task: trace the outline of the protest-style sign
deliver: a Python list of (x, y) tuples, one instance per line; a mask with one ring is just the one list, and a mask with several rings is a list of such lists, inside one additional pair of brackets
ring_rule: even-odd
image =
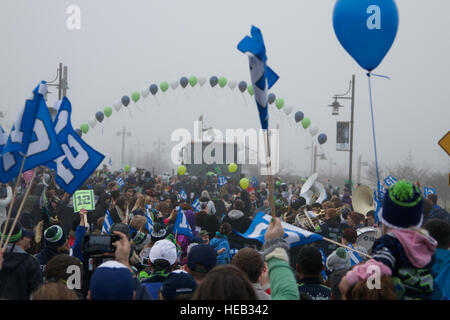
[(94, 210), (95, 208), (94, 194), (93, 190), (80, 190), (76, 191), (73, 197), (73, 202), (74, 212), (76, 213), (80, 211), (81, 209), (85, 209), (89, 211)]

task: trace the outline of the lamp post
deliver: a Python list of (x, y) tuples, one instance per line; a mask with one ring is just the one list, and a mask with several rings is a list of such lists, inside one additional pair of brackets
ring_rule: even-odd
[(131, 132), (127, 132), (125, 126), (123, 126), (123, 130), (116, 133), (116, 136), (122, 136), (122, 147), (121, 160), (121, 164), (124, 165), (124, 161), (125, 145), (125, 137), (127, 136), (131, 136)]
[[(328, 106), (332, 108), (332, 115), (339, 115), (339, 108), (343, 106), (337, 100), (344, 99), (351, 100), (351, 109), (350, 132), (350, 138), (349, 161), (349, 167), (348, 180), (350, 185), (352, 185), (352, 166), (353, 162), (352, 158), (353, 152), (353, 136), (354, 120), (355, 86), (355, 75), (352, 75), (352, 80), (350, 81), (349, 90), (345, 94), (339, 95), (334, 95), (332, 104)], [(351, 92), (351, 96), (347, 95)]]

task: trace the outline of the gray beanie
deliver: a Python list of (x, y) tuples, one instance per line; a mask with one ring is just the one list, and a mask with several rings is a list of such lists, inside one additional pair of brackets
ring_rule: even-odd
[(348, 253), (344, 248), (341, 247), (332, 252), (332, 254), (327, 258), (326, 263), (327, 270), (334, 271), (342, 269), (347, 269), (351, 267), (350, 257)]

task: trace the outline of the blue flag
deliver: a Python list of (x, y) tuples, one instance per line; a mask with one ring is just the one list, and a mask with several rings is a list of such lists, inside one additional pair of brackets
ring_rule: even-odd
[(179, 193), (180, 198), (185, 201), (187, 200), (187, 196), (186, 192), (182, 189)]
[(181, 234), (186, 236), (190, 238), (194, 238), (194, 236), (186, 217), (184, 213), (181, 208), (182, 207), (178, 207), (178, 212), (176, 221), (174, 225), (173, 232), (175, 234)]
[(192, 204), (192, 206), (194, 210), (194, 212), (198, 212), (201, 211), (201, 206), (200, 202), (198, 198), (196, 198)]
[(384, 181), (388, 187), (389, 187), (399, 181), (394, 177), (392, 176), (388, 176), (385, 180), (384, 178)]
[(256, 188), (257, 187), (259, 183), (256, 177), (252, 177), (251, 182), (252, 186)]
[[(346, 248), (345, 250), (347, 251), (350, 257), (350, 260), (351, 266), (358, 264), (363, 261), (363, 259), (356, 251), (350, 250)], [(347, 245), (351, 248), (355, 249), (351, 243), (350, 243)]]
[(104, 219), (104, 221), (102, 229), (102, 234), (110, 234), (110, 229), (113, 224), (114, 223), (109, 211), (107, 209)]
[[(308, 231), (293, 225), (281, 221), (281, 223), (284, 229), (284, 239), (289, 243), (291, 248), (300, 245), (308, 244), (317, 241), (324, 239), (322, 236)], [(257, 240), (262, 243), (264, 243), (264, 236), (272, 218), (271, 216), (266, 214), (263, 212), (259, 212), (253, 220), (253, 222), (245, 233), (236, 233), (244, 238)]]
[(424, 197), (426, 197), (431, 194), (436, 194), (436, 190), (433, 188), (428, 187), (424, 187)]
[(43, 96), (46, 90), (46, 83), (42, 83), (33, 91), (34, 97), (32, 100), (27, 100), (25, 107), (19, 114), (18, 118), (13, 126), (6, 145), (2, 151), (0, 166), (0, 180), (5, 183), (12, 180), (19, 174), (21, 165), (26, 154), (23, 171), (27, 171), (61, 156), (64, 152), (59, 144), (49, 112)]
[[(323, 250), (324, 249), (319, 248), (320, 254), (321, 252), (322, 261), (322, 265), (325, 266), (326, 266), (326, 262), (327, 258)], [(326, 281), (328, 279), (326, 271), (323, 269), (321, 273), (324, 281)]]
[(151, 211), (151, 205), (150, 207), (147, 203), (146, 208), (146, 227), (149, 233), (151, 233), (153, 229), (154, 224), (153, 221)]
[(57, 134), (57, 138), (64, 152), (61, 156), (54, 160), (45, 164), (56, 171), (56, 183), (69, 194), (73, 194), (102, 162), (104, 158), (104, 156), (89, 146), (76, 132), (73, 128), (71, 122), (71, 103), (65, 96), (60, 105), (55, 121), (55, 130)]
[(256, 27), (252, 25), (251, 32), (251, 37), (247, 36), (238, 43), (238, 50), (248, 55), (249, 59), (251, 77), (252, 85), (253, 85), (255, 98), (258, 110), (262, 129), (267, 130), (269, 118), (268, 109), (268, 103), (267, 92), (276, 82), (280, 78), (277, 74), (267, 66), (266, 62), (267, 62), (266, 50), (261, 31)]
[(227, 182), (227, 181), (226, 177), (222, 176), (219, 176), (218, 178), (218, 182), (219, 186), (224, 186)]

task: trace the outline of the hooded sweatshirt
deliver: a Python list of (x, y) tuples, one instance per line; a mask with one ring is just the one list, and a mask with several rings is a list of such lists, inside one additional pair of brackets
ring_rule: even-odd
[[(392, 273), (392, 277), (399, 297), (403, 299), (431, 299), (434, 290), (433, 281), (431, 270), (435, 260), (435, 252), (437, 243), (434, 239), (417, 229), (393, 229), (393, 230), (375, 241), (372, 248), (373, 258), (364, 264), (356, 266), (352, 271), (357, 272), (359, 268), (363, 268), (369, 263), (378, 262), (389, 268), (389, 273)], [(372, 273), (366, 273), (366, 280)]]

